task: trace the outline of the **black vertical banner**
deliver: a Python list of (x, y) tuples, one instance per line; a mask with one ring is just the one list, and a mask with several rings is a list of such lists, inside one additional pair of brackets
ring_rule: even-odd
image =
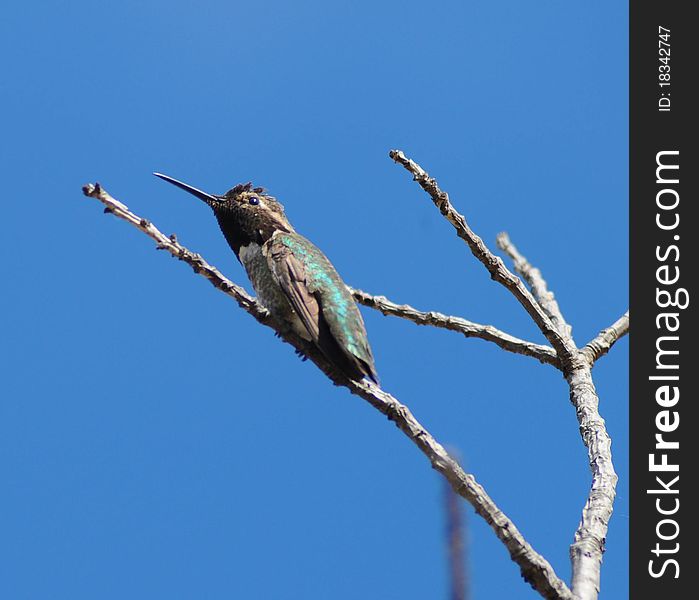
[(630, 210), (631, 276), (630, 473), (631, 481), (630, 586), (632, 599), (697, 597), (680, 591), (689, 590), (697, 570), (695, 512), (699, 510), (696, 487), (698, 425), (696, 415), (697, 396), (694, 369), (699, 369), (699, 353), (694, 316), (697, 265), (693, 260), (699, 236), (693, 210), (699, 199), (696, 180), (699, 175), (697, 125), (691, 113), (697, 110), (697, 30), (689, 12), (693, 3), (680, 1), (646, 2), (630, 1)]

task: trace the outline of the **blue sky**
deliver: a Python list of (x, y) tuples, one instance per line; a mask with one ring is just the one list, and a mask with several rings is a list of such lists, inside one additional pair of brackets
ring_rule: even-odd
[[(250, 179), (282, 200), (294, 226), (326, 252), (348, 284), (421, 308), (455, 314), (540, 342), (542, 337), (512, 296), (492, 281), (406, 172), (387, 159), (389, 148), (401, 148), (436, 177), (477, 233), (493, 248), (495, 235), (503, 229), (544, 274), (582, 345), (628, 308), (627, 3), (408, 2), (118, 2), (15, 3), (5, 6), (1, 29), (4, 209), (2, 222), (3, 266), (0, 432), (0, 596), (7, 599), (150, 598), (448, 598), (442, 484), (414, 446), (368, 405), (328, 381), (186, 266), (158, 251), (141, 233), (106, 215), (80, 192), (81, 184), (98, 179), (112, 194), (251, 289), (206, 207), (151, 175), (156, 169), (215, 193)], [(589, 469), (565, 383), (557, 371), (483, 342), (421, 327), (362, 308), (382, 382), (445, 444), (457, 450), (464, 464), (564, 579), (569, 579), (568, 549), (589, 487)], [(602, 599), (628, 596), (628, 342), (624, 339), (593, 371), (621, 479), (603, 567)], [(536, 598), (488, 527), (467, 507), (470, 585), (476, 599)]]

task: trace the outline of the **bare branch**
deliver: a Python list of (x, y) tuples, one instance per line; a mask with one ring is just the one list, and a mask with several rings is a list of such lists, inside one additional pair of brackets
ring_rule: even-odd
[(609, 327), (603, 330), (580, 351), (585, 357), (591, 366), (602, 356), (607, 353), (618, 340), (629, 332), (629, 310), (613, 324)]
[(586, 365), (577, 368), (566, 375), (570, 388), (570, 399), (575, 407), (582, 438), (588, 450), (588, 457), (592, 475), (592, 485), (570, 551), (572, 566), (572, 590), (575, 597), (581, 600), (595, 600), (599, 593), (601, 564), (609, 522), (613, 509), (617, 478), (612, 461), (611, 440), (607, 432), (605, 422), (599, 413), (599, 399), (592, 380), (590, 365)]
[(507, 269), (501, 258), (492, 253), (480, 238), (471, 230), (463, 216), (455, 210), (451, 204), (447, 193), (440, 189), (435, 179), (431, 178), (417, 163), (406, 157), (402, 151), (392, 149), (388, 155), (412, 174), (415, 180), (430, 196), (435, 205), (456, 230), (458, 236), (466, 242), (472, 253), (489, 271), (492, 279), (504, 285), (515, 297), (525, 309), (556, 351), (565, 369), (577, 360), (577, 350), (571, 340), (560, 334), (546, 313), (527, 289), (521, 279)]
[[(330, 364), (317, 348), (291, 333), (285, 332), (282, 339), (294, 346), (298, 352), (310, 358), (335, 384), (346, 387), (354, 394), (364, 399), (393, 422), (422, 452), (432, 464), (433, 468), (445, 477), (456, 493), (471, 503), (477, 513), (484, 518), (507, 548), (513, 561), (518, 565), (525, 580), (544, 597), (552, 599), (573, 600), (572, 594), (563, 581), (558, 578), (550, 564), (529, 545), (510, 519), (499, 509), (472, 475), (465, 473), (461, 467), (417, 420), (406, 406), (371, 382), (350, 380)], [(105, 212), (110, 212), (141, 230), (154, 240), (162, 248), (193, 266), (195, 272), (205, 277), (221, 290), (234, 298), (242, 308), (263, 324), (276, 330), (273, 321), (267, 312), (241, 288), (228, 280), (198, 255), (189, 251), (172, 238), (166, 236), (148, 221), (132, 213), (127, 206), (114, 199), (98, 185), (86, 185), (83, 189), (84, 195), (98, 199), (107, 207)]]
[(534, 297), (561, 335), (572, 340), (572, 328), (564, 319), (554, 295), (548, 288), (546, 281), (542, 277), (540, 270), (532, 266), (526, 258), (519, 253), (506, 232), (502, 232), (497, 237), (497, 244), (513, 261), (515, 270), (528, 284)]
[(151, 222), (132, 213), (127, 206), (109, 195), (100, 185), (100, 183), (83, 185), (83, 193), (87, 196), (98, 200), (105, 205), (105, 213), (110, 213), (126, 221), (143, 232), (156, 242), (158, 249), (166, 250), (175, 257), (190, 265), (196, 273), (205, 277), (218, 289), (235, 299), (239, 306), (251, 314), (256, 320), (265, 325), (269, 325), (271, 318), (268, 311), (241, 287), (235, 284), (224, 276), (220, 271), (206, 262), (201, 256), (190, 251), (178, 243), (175, 235), (167, 236), (157, 229)]
[(392, 302), (383, 296), (374, 296), (359, 290), (350, 288), (354, 298), (360, 304), (378, 310), (385, 315), (396, 316), (413, 322), (419, 325), (427, 325), (445, 329), (463, 334), (467, 338), (474, 337), (492, 342), (507, 351), (532, 357), (543, 363), (550, 364), (560, 368), (559, 358), (552, 347), (537, 344), (517, 338), (499, 330), (493, 326), (474, 323), (462, 318), (442, 314), (434, 311), (426, 312), (420, 311), (409, 305), (405, 304), (399, 305)]

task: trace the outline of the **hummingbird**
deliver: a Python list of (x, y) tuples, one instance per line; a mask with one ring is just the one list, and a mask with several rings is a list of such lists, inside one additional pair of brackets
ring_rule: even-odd
[(378, 377), (362, 316), (349, 290), (328, 258), (310, 241), (297, 233), (287, 218), (282, 204), (262, 187), (253, 187), (253, 183), (238, 184), (222, 195), (210, 194), (161, 173), (153, 173), (158, 177), (186, 191), (203, 201), (212, 209), (227, 242), (244, 268), (261, 304), (270, 312), (281, 333), (290, 331), (316, 346), (333, 365), (351, 379), (358, 380), (366, 377), (379, 384)]

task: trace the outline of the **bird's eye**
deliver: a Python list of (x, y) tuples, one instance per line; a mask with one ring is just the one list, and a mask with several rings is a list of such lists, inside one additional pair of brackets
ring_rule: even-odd
[(250, 196), (248, 200), (250, 205), (259, 205), (260, 200), (259, 199), (258, 197), (254, 196)]

